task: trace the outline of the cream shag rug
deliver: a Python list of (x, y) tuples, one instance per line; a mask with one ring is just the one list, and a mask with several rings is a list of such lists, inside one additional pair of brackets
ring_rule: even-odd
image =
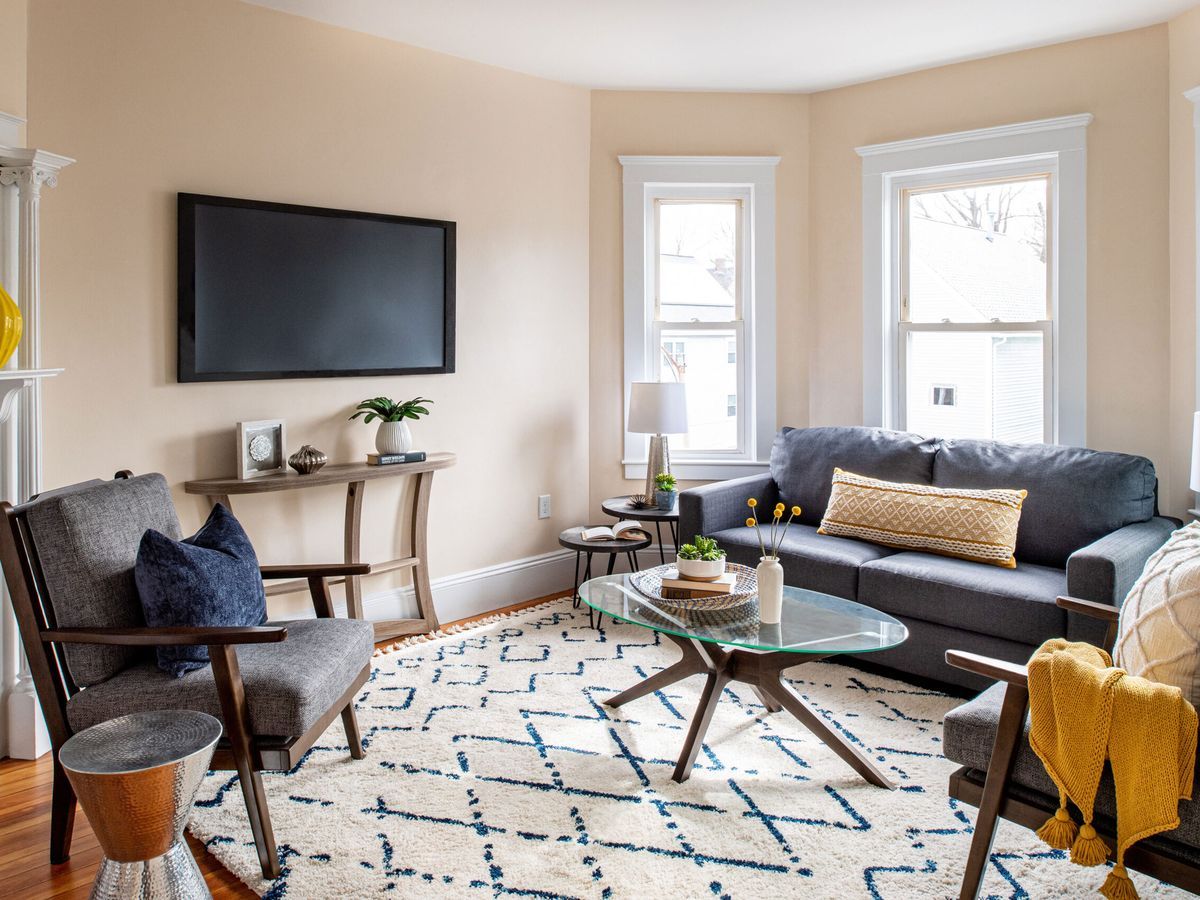
[[(190, 828), (219, 860), (262, 896), (296, 898), (367, 897), (383, 894), (427, 897), (732, 898), (761, 897), (870, 898), (956, 897), (976, 811), (946, 799), (947, 777), (955, 767), (941, 756), (941, 717), (959, 700), (836, 665), (813, 663), (791, 670), (793, 687), (852, 740), (868, 747), (901, 788), (893, 793), (868, 785), (786, 713), (767, 715), (750, 688), (734, 683), (727, 688), (690, 781), (680, 786), (669, 779), (703, 681), (699, 676), (611, 711), (600, 701), (674, 661), (678, 651), (646, 629), (607, 621), (601, 632), (589, 629), (587, 613), (562, 600), (449, 635), (413, 641), (376, 657), (376, 669), (357, 702), (367, 753), (363, 761), (350, 760), (339, 721), (291, 773), (264, 775), (284, 872), (278, 880), (262, 881), (236, 776), (211, 772), (201, 789)], [(1001, 823), (983, 893), (994, 898), (1096, 897), (1105, 871), (1079, 868), (1024, 829)], [(1143, 898), (1184, 894), (1134, 874)]]

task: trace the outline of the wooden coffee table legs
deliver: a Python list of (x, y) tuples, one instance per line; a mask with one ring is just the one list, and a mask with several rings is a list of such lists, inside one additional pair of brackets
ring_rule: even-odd
[(868, 782), (879, 787), (895, 790), (895, 785), (879, 770), (865, 754), (845, 739), (784, 682), (783, 673), (787, 668), (824, 658), (815, 655), (728, 649), (662, 632), (681, 649), (683, 655), (679, 661), (604, 702), (606, 706), (616, 708), (696, 674), (706, 674), (706, 682), (673, 775), (673, 780), (681, 783), (689, 778), (711, 719), (725, 686), (731, 681), (750, 685), (769, 712), (788, 711)]

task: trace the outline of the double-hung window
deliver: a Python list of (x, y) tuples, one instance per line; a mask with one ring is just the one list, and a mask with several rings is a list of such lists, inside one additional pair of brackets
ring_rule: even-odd
[(1084, 444), (1086, 434), (1086, 128), (1092, 117), (1082, 115), (857, 148), (863, 158), (864, 280), (863, 421), (933, 437), (986, 439), (1017, 443)]
[(983, 181), (973, 180), (899, 188), (900, 253), (895, 262), (900, 286), (897, 331), (897, 425), (924, 435), (977, 438), (1019, 443), (1053, 441), (1053, 325), (1050, 303), (1053, 268), (1049, 237), (1054, 232), (1050, 200), (1055, 192), (1051, 173), (1035, 172)]
[[(624, 174), (625, 321), (625, 385), (641, 380), (685, 383), (689, 431), (670, 437), (673, 470), (683, 478), (729, 478), (763, 468), (775, 428), (774, 361), (774, 158), (621, 157)], [(644, 478), (647, 436), (626, 432), (623, 462), (627, 478)]]

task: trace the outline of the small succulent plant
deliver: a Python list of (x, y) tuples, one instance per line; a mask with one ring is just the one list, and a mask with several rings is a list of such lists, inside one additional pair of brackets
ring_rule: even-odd
[(679, 549), (678, 558), (685, 560), (697, 560), (715, 562), (726, 556), (725, 551), (720, 549), (715, 539), (696, 534), (692, 543), (683, 544)]
[(660, 473), (655, 476), (655, 485), (657, 490), (670, 492), (676, 490), (677, 484), (675, 476), (668, 473)]

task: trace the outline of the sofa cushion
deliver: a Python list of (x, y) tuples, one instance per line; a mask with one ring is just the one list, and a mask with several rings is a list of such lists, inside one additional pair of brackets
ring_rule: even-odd
[(1156, 478), (1153, 463), (1142, 457), (1063, 446), (1038, 444), (1014, 445), (972, 440), (942, 440), (933, 461), (932, 482), (939, 486), (976, 489), (1025, 488), (1028, 492), (1017, 537), (1016, 559), (1062, 569), (1071, 553), (1124, 526), (1148, 520), (1156, 513)]
[[(349, 687), (373, 655), (374, 629), (369, 621), (341, 619), (310, 619), (272, 623), (287, 626), (287, 639), (280, 643), (240, 645), (236, 650), (254, 734), (270, 736), (297, 736), (306, 732)], [(75, 732), (103, 721), (140, 710), (186, 709), (204, 712), (223, 720), (211, 665), (176, 678), (149, 662), (132, 667), (73, 696), (67, 704), (68, 721)]]
[[(90, 482), (41, 495), (29, 509), (26, 518), (42, 565), (50, 600), (58, 627), (139, 627), (145, 624), (132, 573), (140, 541), (146, 529), (154, 529), (176, 540), (181, 534), (169, 487), (161, 474), (149, 474), (132, 478)], [(64, 645), (69, 670), (77, 685), (85, 686), (102, 681), (147, 655), (144, 651), (126, 647), (70, 644)]]
[(1025, 491), (1004, 489), (981, 491), (885, 481), (866, 477), (837, 468), (834, 473), (832, 494), (819, 530), (821, 534), (855, 538), (893, 547), (933, 553), (1009, 568), (1015, 568), (1014, 549)]
[[(849, 599), (857, 599), (859, 568), (863, 563), (888, 557), (896, 551), (873, 544), (851, 539), (821, 535), (812, 526), (793, 523), (780, 545), (779, 554), (784, 570), (784, 583)], [(756, 566), (762, 554), (754, 529), (742, 527), (713, 534), (731, 561)]]
[(888, 613), (928, 621), (1035, 646), (1048, 638), (1065, 635), (1066, 613), (1056, 605), (1056, 598), (1066, 592), (1066, 570), (1020, 562), (1015, 569), (1004, 569), (968, 561), (915, 552), (904, 552), (864, 563), (858, 575), (858, 601)]
[[(945, 714), (943, 730), (943, 753), (950, 761), (981, 771), (986, 771), (990, 759), (1004, 694), (1004, 684), (997, 683), (973, 699)], [(1025, 735), (1015, 754), (1011, 776), (1013, 782), (1046, 797), (1056, 806), (1059, 793), (1028, 742), (1028, 716), (1025, 723)], [(1181, 824), (1176, 830), (1159, 835), (1157, 839), (1200, 848), (1200, 803), (1184, 800), (1179, 805)], [(1115, 793), (1110, 769), (1106, 766), (1097, 796), (1095, 810), (1098, 816), (1111, 821), (1116, 815)], [(1196, 764), (1200, 773), (1200, 756)]]
[[(213, 506), (205, 525), (194, 536), (178, 541), (150, 528), (142, 537), (135, 565), (135, 580), (147, 625), (152, 627), (260, 626), (267, 618), (265, 594), (257, 558), (247, 534), (232, 513), (220, 502)], [(176, 678), (209, 664), (209, 652), (206, 646), (181, 646), (157, 646), (156, 653), (159, 667)]]
[(916, 435), (865, 427), (817, 427), (801, 429), (785, 428), (775, 437), (770, 456), (770, 472), (779, 489), (779, 498), (786, 506), (799, 505), (802, 511), (798, 521), (813, 526), (819, 525), (829, 501), (834, 467), (840, 467), (865, 476), (892, 481), (927, 484), (932, 482), (932, 468), (937, 442)]

